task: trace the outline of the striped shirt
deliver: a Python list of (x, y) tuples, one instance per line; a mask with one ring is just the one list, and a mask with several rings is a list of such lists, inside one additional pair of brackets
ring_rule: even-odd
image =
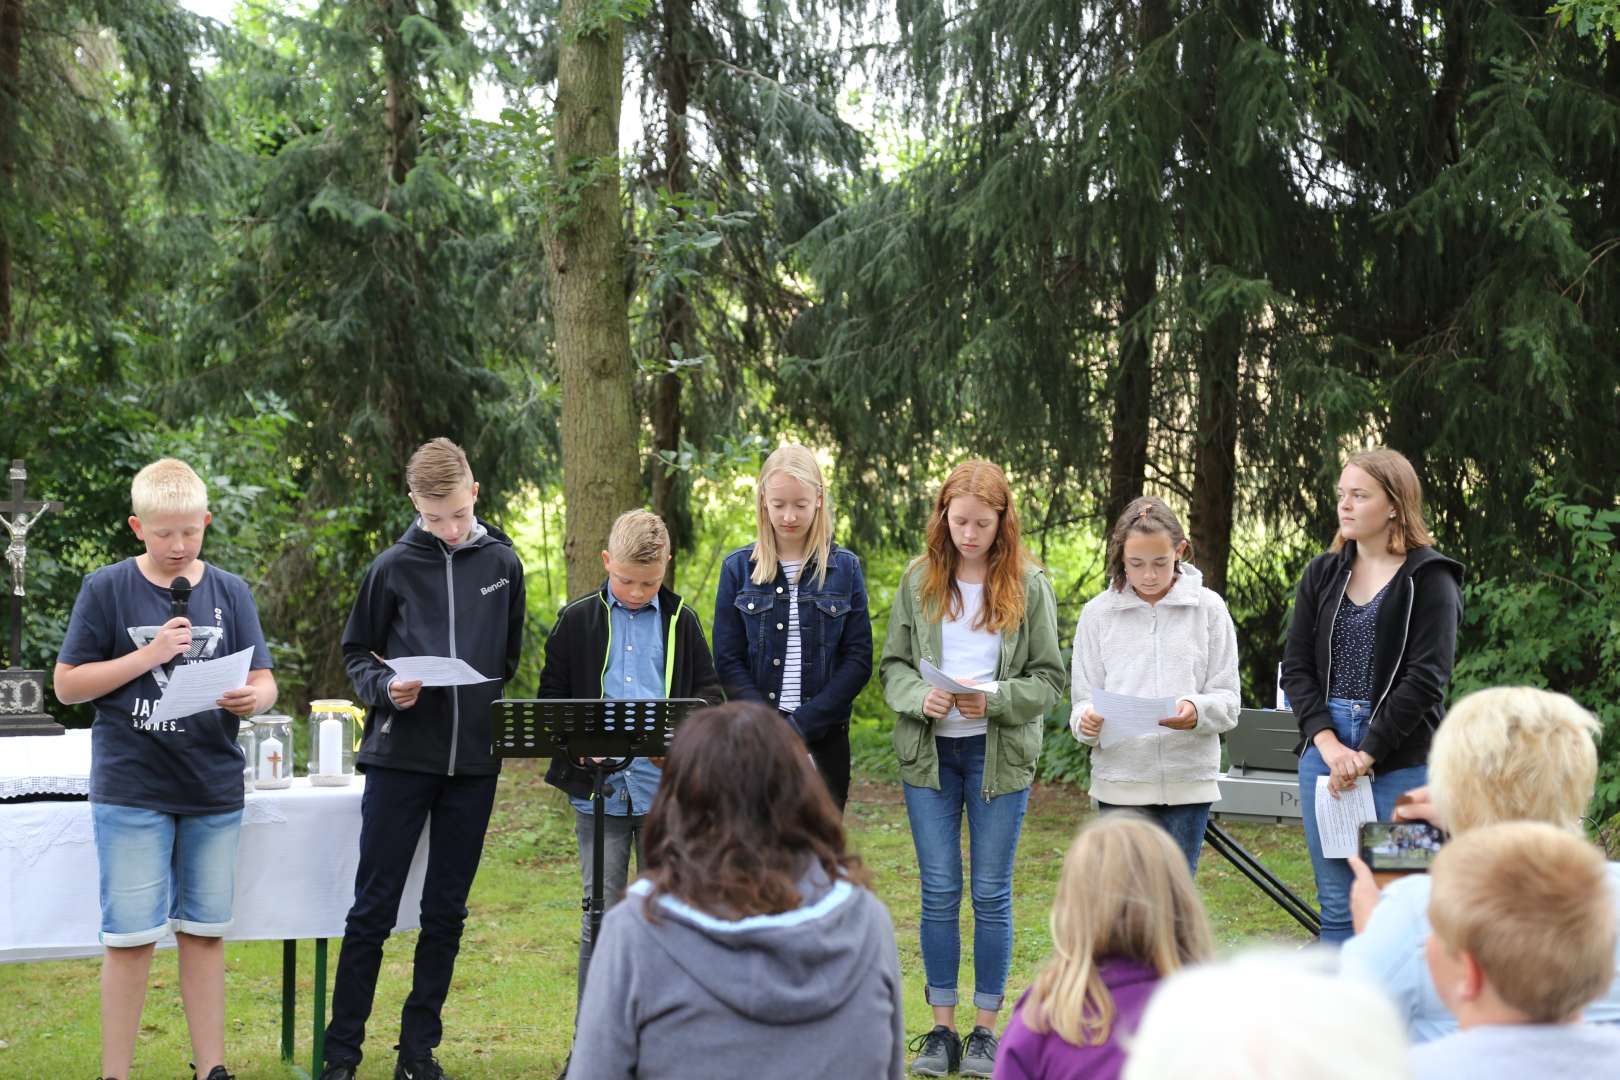
[(781, 688), (777, 701), (778, 708), (783, 712), (792, 714), (801, 704), (802, 655), (799, 613), (799, 574), (804, 560), (780, 560), (780, 566), (789, 583), (789, 610), (786, 628), (787, 637)]

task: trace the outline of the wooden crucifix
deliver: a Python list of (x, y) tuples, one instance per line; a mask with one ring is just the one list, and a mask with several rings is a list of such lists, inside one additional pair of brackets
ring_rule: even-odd
[(0, 502), (0, 523), (9, 535), (4, 557), (10, 568), (10, 632), (9, 667), (0, 672), (0, 737), (22, 735), (61, 734), (63, 729), (44, 712), (44, 671), (25, 670), (22, 656), (23, 601), (26, 594), (24, 570), (29, 532), (48, 511), (61, 511), (63, 503), (56, 501), (29, 500), (26, 496), (27, 473), (22, 460), (12, 460), (9, 472), (11, 498)]

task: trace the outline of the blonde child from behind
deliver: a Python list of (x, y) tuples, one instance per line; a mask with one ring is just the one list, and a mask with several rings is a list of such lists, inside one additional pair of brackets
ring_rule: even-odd
[(995, 1072), (997, 1079), (1114, 1080), (1124, 1067), (1127, 1046), (1159, 981), (1185, 966), (1209, 961), (1214, 952), (1209, 924), (1180, 851), (1162, 828), (1141, 815), (1127, 812), (1100, 816), (1081, 828), (1068, 849), (1048, 922), (1054, 949), (1016, 1008), (1001, 1041)]
[(1521, 1077), (1595, 1077), (1620, 1075), (1620, 1027), (1581, 1023), (1581, 1012), (1608, 989), (1613, 977), (1617, 918), (1604, 855), (1579, 835), (1548, 823), (1517, 821), (1470, 830), (1446, 844), (1432, 866), (1429, 914), (1432, 931), (1424, 951), (1436, 991), (1458, 1020), (1460, 1031), (1412, 1050), (1416, 1080), (1517, 1080)]

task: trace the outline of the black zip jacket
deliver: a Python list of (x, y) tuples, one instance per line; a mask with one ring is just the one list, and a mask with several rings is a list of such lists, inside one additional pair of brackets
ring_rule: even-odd
[[(1457, 633), (1462, 613), (1463, 565), (1427, 546), (1410, 550), (1392, 581), (1376, 616), (1373, 669), (1374, 700), (1367, 733), (1360, 748), (1372, 757), (1377, 769), (1385, 771), (1426, 764), (1433, 733), (1444, 717), (1444, 695), (1452, 673)], [(1351, 574), (1356, 544), (1348, 540), (1339, 553), (1323, 553), (1309, 563), (1299, 583), (1284, 651), (1282, 683), (1301, 731), (1300, 754), (1319, 731), (1334, 728), (1326, 702), (1331, 681), (1333, 624)]]
[[(345, 663), (359, 700), (368, 707), (363, 742), (356, 759), (359, 769), (372, 764), (411, 771), (448, 774), (487, 775), (500, 772), (500, 760), (493, 755), (491, 707), (517, 669), (522, 647), (525, 606), (524, 570), (507, 535), (481, 521), (485, 533), (451, 548), (414, 523), (396, 543), (376, 558), (367, 570), (341, 639)], [(376, 659), (419, 655), (458, 657), (495, 681), (460, 687), (422, 687), (415, 706), (399, 711), (386, 693), (394, 672)]]
[[(605, 696), (603, 682), (611, 640), (611, 626), (608, 587), (606, 582), (596, 591), (566, 605), (546, 643), (538, 697), (558, 699), (599, 699)], [(674, 663), (670, 668), (666, 651), (666, 668), (671, 671), (664, 690), (669, 698), (701, 698), (711, 705), (720, 704), (724, 699), (699, 616), (667, 587), (660, 587), (658, 594), (661, 628), (667, 651), (671, 636), (671, 620), (678, 617), (674, 631)], [(545, 780), (576, 798), (588, 798), (592, 792), (592, 774), (562, 758), (552, 758)]]

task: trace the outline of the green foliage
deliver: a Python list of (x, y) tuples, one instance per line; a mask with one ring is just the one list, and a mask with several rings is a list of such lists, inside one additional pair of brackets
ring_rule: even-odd
[[(997, 459), (1013, 475), (1029, 541), (1060, 583), (1065, 638), (1101, 567), (1096, 525), (1120, 483), (1164, 494), (1178, 507), (1231, 507), (1230, 535), (1192, 536), (1216, 558), (1230, 538), (1225, 595), (1239, 629), (1246, 701), (1267, 702), (1298, 570), (1332, 533), (1332, 484), (1346, 448), (1387, 441), (1416, 462), (1440, 546), (1469, 565), (1469, 613), (1459, 650), (1458, 689), (1517, 679), (1569, 690), (1606, 718), (1600, 811), (1620, 809), (1612, 517), (1620, 489), (1620, 245), (1620, 84), (1605, 45), (1616, 24), (1610, 0), (1530, 4), (1172, 4), (1047, 0), (1004, 6), (907, 0), (887, 11), (854, 0), (595, 2), (593, 19), (622, 19), (642, 141), (562, 174), (554, 166), (550, 99), (561, 32), (554, 0), (242, 4), (229, 28), (193, 17), (172, 0), (71, 0), (28, 4), (17, 86), (0, 88), (0, 224), (11, 261), (12, 323), (0, 337), (0, 455), (27, 458), (36, 492), (68, 500), (32, 549), (29, 659), (45, 664), (83, 572), (132, 550), (125, 520), (129, 474), (160, 452), (193, 457), (220, 500), (209, 555), (256, 582), (290, 693), (342, 691), (335, 639), (362, 568), (410, 519), (400, 474), (416, 442), (447, 433), (470, 449), (486, 518), (533, 524), (534, 611), (555, 612), (559, 411), (544, 249), (582, 182), (623, 171), (632, 335), (648, 472), (682, 550), (680, 581), (701, 597), (726, 546), (747, 538), (744, 481), (768, 447), (797, 438), (832, 450), (842, 539), (866, 553), (878, 619), (943, 469), (969, 455)], [(857, 754), (886, 761), (886, 718), (875, 683), (857, 703)], [(1079, 776), (1084, 758), (1049, 724), (1048, 775)], [(848, 120), (856, 66), (862, 107), (892, 129), (861, 133)], [(468, 115), (490, 86), (506, 99), (498, 121)], [(1142, 463), (1116, 476), (1114, 453), (1140, 437)], [(873, 171), (873, 143), (897, 148)]]
[(653, 8), (652, 0), (589, 0), (581, 6), (572, 25), (564, 28), (564, 39), (570, 41), (583, 38), (603, 35), (612, 23), (626, 23), (643, 18), (650, 14)]
[(1467, 648), (1460, 649), (1454, 679), (1456, 693), (1503, 684), (1542, 686), (1572, 695), (1603, 723), (1598, 786), (1590, 817), (1601, 824), (1620, 813), (1620, 546), (1614, 537), (1620, 529), (1620, 507), (1593, 508), (1541, 487), (1532, 498), (1533, 509), (1555, 527), (1560, 545), (1513, 576), (1470, 583), (1466, 593)]
[(1557, 0), (1548, 9), (1549, 14), (1557, 16), (1559, 25), (1563, 27), (1572, 27), (1581, 38), (1591, 38), (1600, 55), (1604, 54), (1610, 41), (1620, 37), (1620, 3), (1615, 0)]
[(1089, 786), (1090, 772), (1090, 748), (1083, 746), (1074, 738), (1069, 721), (1071, 710), (1068, 701), (1060, 703), (1043, 718), (1043, 745), (1036, 776), (1043, 781), (1067, 784), (1083, 791)]

